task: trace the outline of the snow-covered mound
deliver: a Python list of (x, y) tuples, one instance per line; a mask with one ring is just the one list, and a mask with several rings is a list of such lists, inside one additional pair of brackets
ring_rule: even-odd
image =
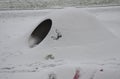
[[(119, 55), (120, 49), (119, 50), (120, 45), (119, 38), (120, 37), (119, 28), (119, 24), (118, 24), (120, 20), (117, 15), (120, 13), (119, 8), (119, 7), (115, 8), (108, 8), (104, 9), (100, 8), (94, 9), (70, 8), (61, 9), (55, 10), (32, 11), (1, 11), (0, 14), (1, 15), (0, 22), (0, 75), (0, 79), (102, 79), (119, 79), (120, 77), (120, 53)], [(109, 16), (112, 10), (113, 10), (117, 13), (113, 13), (112, 20), (108, 19)], [(111, 27), (113, 26), (108, 23), (111, 23), (117, 27)], [(104, 11), (104, 14), (100, 13)]]

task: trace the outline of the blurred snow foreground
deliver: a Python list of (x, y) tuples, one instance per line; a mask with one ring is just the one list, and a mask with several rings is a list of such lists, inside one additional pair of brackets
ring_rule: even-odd
[(120, 77), (120, 48), (119, 50), (120, 44), (120, 27), (119, 29), (120, 21), (120, 16), (119, 18), (120, 11), (120, 7), (108, 7), (106, 8), (92, 8), (94, 9), (86, 8), (68, 8), (52, 10), (24, 11), (1, 11), (0, 14), (1, 15), (0, 20), (0, 75), (0, 79), (119, 79)]

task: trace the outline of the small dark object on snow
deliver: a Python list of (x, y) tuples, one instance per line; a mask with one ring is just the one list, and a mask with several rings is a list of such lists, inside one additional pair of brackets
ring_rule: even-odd
[(57, 40), (62, 37), (62, 34), (56, 29), (55, 31), (57, 35), (56, 37), (54, 36), (52, 36), (50, 37), (54, 39), (52, 40)]
[(103, 69), (99, 70), (102, 72), (103, 72)]
[(44, 58), (47, 60), (52, 59), (52, 60), (56, 58), (51, 54), (48, 55)]
[(57, 79), (56, 76), (56, 74), (52, 73), (50, 74), (49, 75), (49, 79)]

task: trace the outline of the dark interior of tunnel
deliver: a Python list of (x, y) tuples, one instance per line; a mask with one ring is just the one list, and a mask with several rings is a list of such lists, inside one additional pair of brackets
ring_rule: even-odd
[(29, 42), (33, 41), (32, 42), (30, 45), (31, 48), (37, 45), (41, 42), (42, 42), (49, 32), (51, 28), (52, 24), (52, 20), (51, 19), (47, 19), (43, 21), (42, 21), (33, 31), (30, 36), (29, 41)]

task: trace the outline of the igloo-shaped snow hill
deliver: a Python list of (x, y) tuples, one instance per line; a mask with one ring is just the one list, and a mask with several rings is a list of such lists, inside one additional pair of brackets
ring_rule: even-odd
[[(41, 43), (46, 43), (44, 44), (40, 44), (40, 46), (45, 45), (49, 46), (49, 47), (66, 46), (77, 45), (81, 45), (91, 43), (95, 43), (110, 39), (111, 38), (113, 37), (111, 33), (97, 20), (95, 16), (94, 16), (88, 12), (85, 12), (85, 11), (74, 8), (68, 8), (66, 9), (60, 10), (53, 12), (52, 13), (48, 15), (43, 17), (40, 22), (38, 26), (38, 27), (42, 27), (41, 23), (48, 19), (50, 19), (52, 23), (51, 25), (48, 25), (48, 28), (51, 27), (49, 31), (50, 31), (46, 37)], [(33, 41), (33, 39), (29, 41), (30, 43), (30, 47), (32, 45), (37, 41), (35, 40), (34, 40), (35, 42), (30, 42), (32, 41)], [(38, 40), (42, 39), (40, 37), (36, 39)], [(44, 26), (43, 27), (44, 29)]]

